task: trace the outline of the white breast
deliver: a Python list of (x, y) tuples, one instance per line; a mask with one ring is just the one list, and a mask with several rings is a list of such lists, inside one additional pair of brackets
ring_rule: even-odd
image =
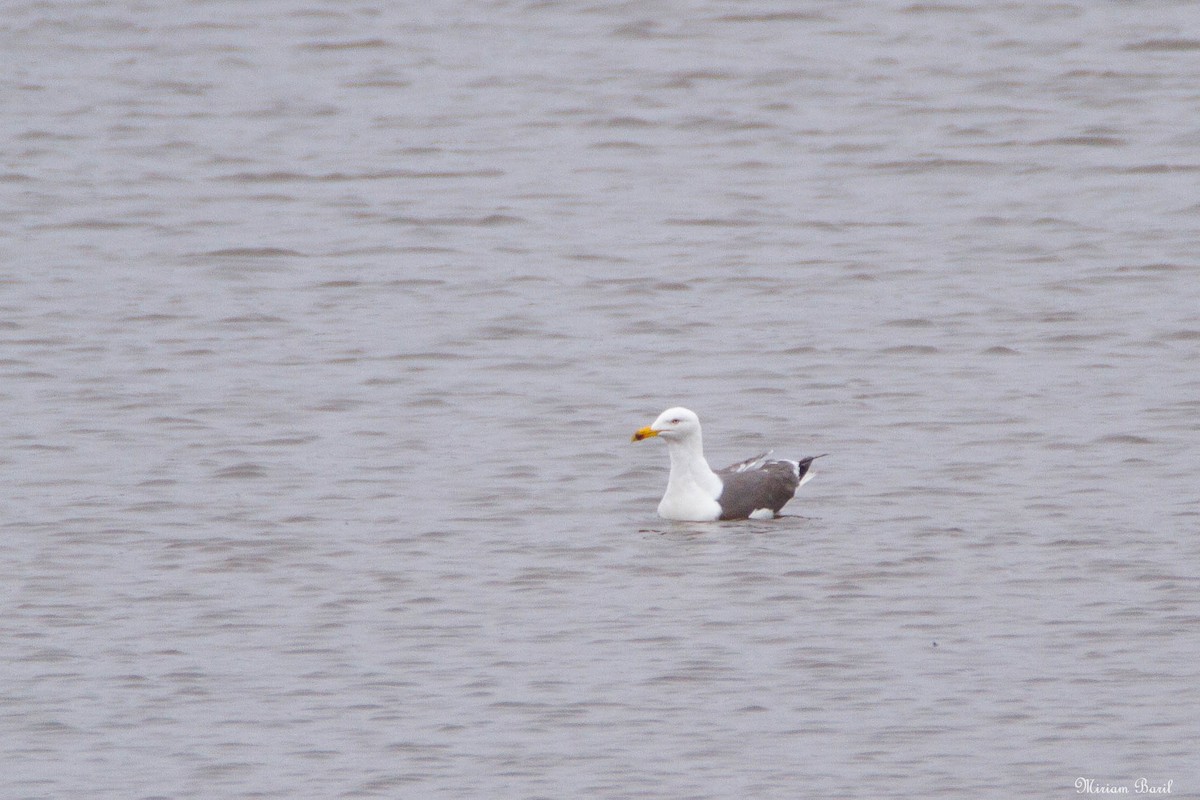
[(721, 508), (710, 492), (703, 489), (694, 482), (672, 480), (658, 507), (658, 514), (665, 519), (688, 521), (714, 521), (720, 517)]

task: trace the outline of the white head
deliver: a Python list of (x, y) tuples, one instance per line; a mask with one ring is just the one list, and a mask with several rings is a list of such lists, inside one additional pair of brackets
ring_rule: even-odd
[(647, 438), (658, 436), (670, 442), (680, 441), (700, 433), (700, 422), (698, 416), (691, 410), (681, 407), (672, 407), (661, 413), (652, 425), (638, 430), (632, 437), (632, 441), (640, 441)]

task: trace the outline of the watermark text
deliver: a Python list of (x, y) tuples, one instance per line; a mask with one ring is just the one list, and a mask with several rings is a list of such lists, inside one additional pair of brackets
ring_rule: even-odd
[(1077, 794), (1100, 795), (1171, 795), (1173, 788), (1173, 780), (1153, 782), (1144, 777), (1140, 777), (1130, 783), (1115, 783), (1084, 777), (1077, 777), (1074, 784)]

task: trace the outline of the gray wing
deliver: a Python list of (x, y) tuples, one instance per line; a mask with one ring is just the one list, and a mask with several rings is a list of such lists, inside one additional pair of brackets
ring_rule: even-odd
[(811, 466), (814, 456), (797, 462), (785, 460), (764, 460), (767, 453), (755, 458), (732, 465), (716, 472), (723, 482), (723, 490), (717, 501), (722, 510), (720, 520), (745, 519), (756, 510), (769, 509), (776, 514), (791, 499)]

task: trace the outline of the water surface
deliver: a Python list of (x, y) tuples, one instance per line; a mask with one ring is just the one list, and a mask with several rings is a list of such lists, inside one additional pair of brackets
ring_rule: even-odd
[[(2, 469), (0, 794), (15, 797), (957, 797), (1074, 795), (1080, 776), (1111, 785), (1173, 781), (1174, 796), (1199, 794), (1200, 672), (1197, 500), (1200, 320), (1196, 16), (1189, 4), (675, 3), (353, 5), (276, 0), (255, 4), (14, 3), (0, 25), (7, 70), (0, 221), (0, 465)], [(774, 447), (783, 458), (831, 452), (783, 520), (719, 525), (666, 524), (654, 515), (667, 464), (658, 442), (629, 445), (629, 434), (675, 403), (697, 409), (716, 466)]]

